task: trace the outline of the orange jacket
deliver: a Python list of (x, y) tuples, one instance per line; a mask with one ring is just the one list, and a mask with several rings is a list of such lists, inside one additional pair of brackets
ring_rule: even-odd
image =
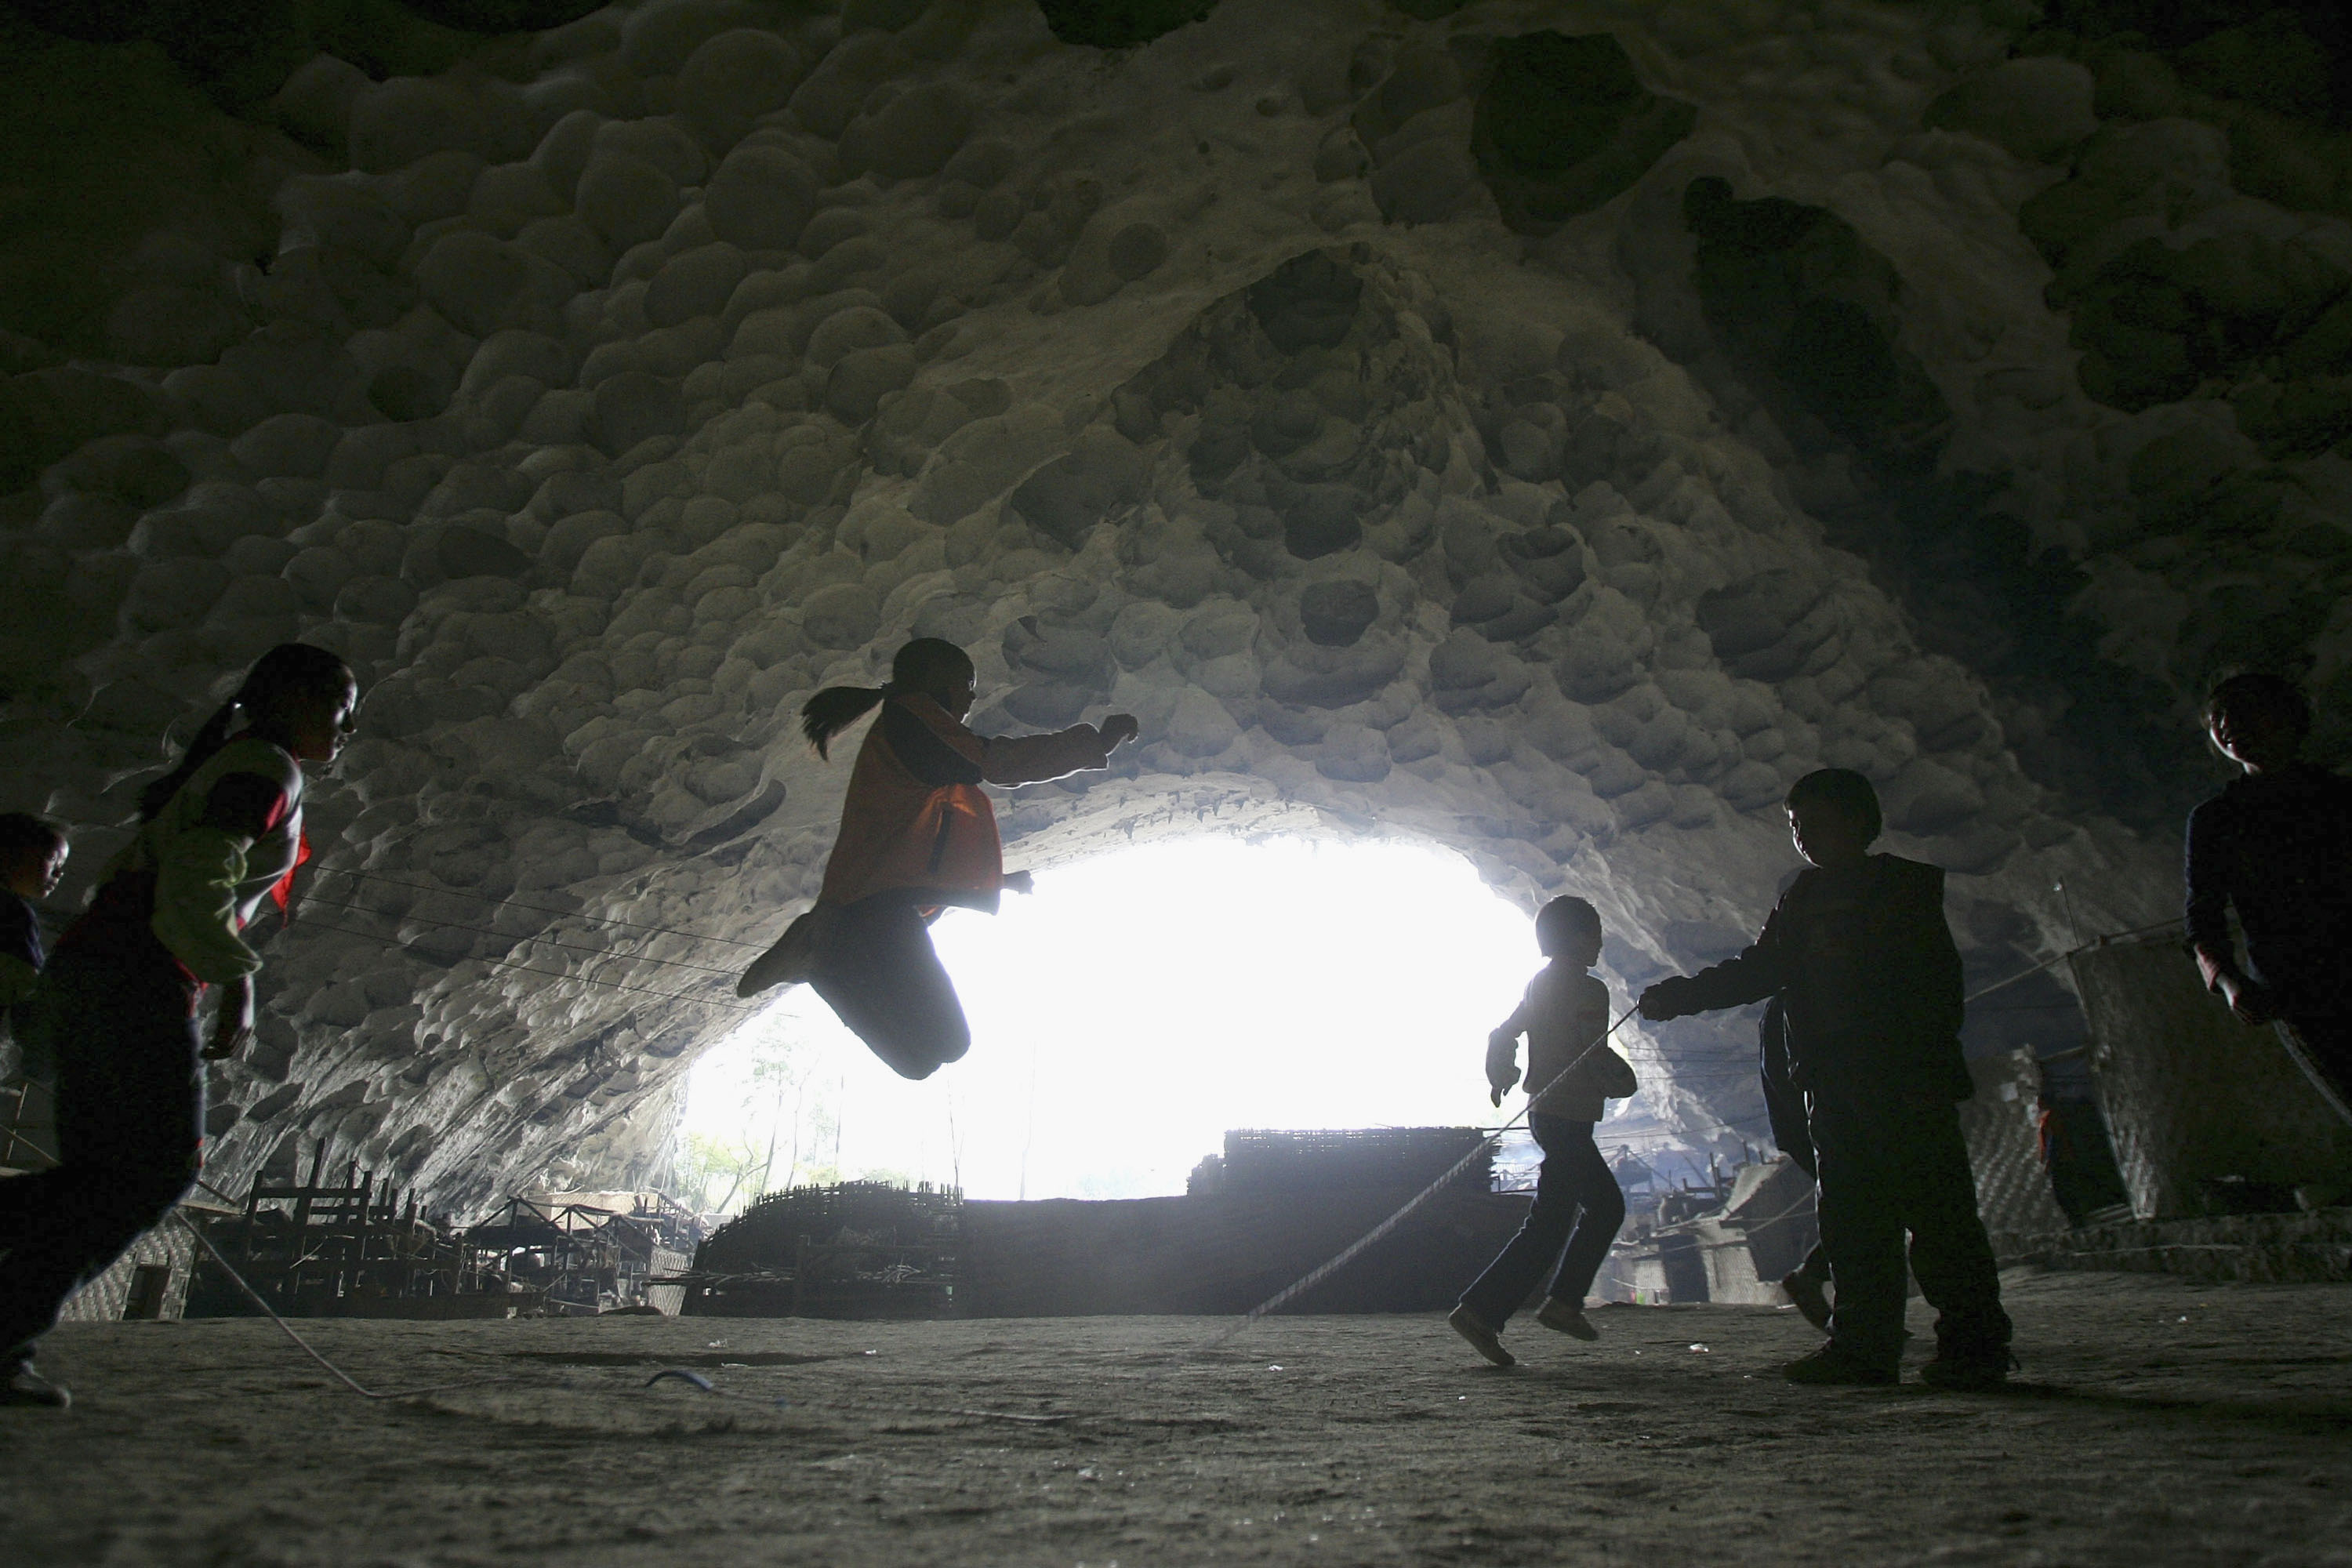
[(919, 903), (996, 910), (1003, 881), (1001, 844), (992, 805), (979, 784), (1017, 785), (1105, 766), (1108, 752), (1096, 727), (1082, 724), (1051, 734), (994, 739), (980, 737), (927, 696), (905, 695), (887, 699), (861, 746), (850, 778), (839, 832), (819, 896), (819, 904), (841, 906), (901, 889), (921, 892)]

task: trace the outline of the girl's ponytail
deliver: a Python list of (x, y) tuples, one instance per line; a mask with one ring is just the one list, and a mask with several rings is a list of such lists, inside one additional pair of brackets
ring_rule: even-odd
[(235, 720), (244, 705), (245, 689), (241, 689), (214, 712), (192, 739), (178, 765), (168, 773), (146, 785), (139, 796), (142, 824), (157, 817), (191, 776), (226, 743)]
[(821, 689), (810, 698), (801, 709), (801, 729), (821, 759), (826, 757), (830, 742), (843, 731), (881, 703), (891, 693), (886, 689), (842, 686)]
[(883, 688), (835, 687), (818, 690), (801, 709), (802, 731), (822, 759), (826, 757), (829, 744), (839, 733), (890, 697), (931, 690), (947, 678), (970, 682), (973, 667), (968, 655), (954, 644), (934, 637), (918, 637), (902, 646), (894, 657), (891, 680)]

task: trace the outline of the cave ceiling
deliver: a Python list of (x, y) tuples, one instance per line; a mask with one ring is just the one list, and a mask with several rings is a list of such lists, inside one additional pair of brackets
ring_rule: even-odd
[[(1142, 3), (694, 0), (204, 7), (20, 1), (8, 12), (0, 306), (0, 807), (50, 810), (77, 827), (77, 897), (125, 831), (135, 791), (263, 647), (298, 637), (346, 654), (368, 687), (362, 734), (311, 808), (321, 875), (294, 931), (269, 939), (259, 1047), (213, 1076), (211, 1179), (229, 1188), (318, 1142), (462, 1212), (533, 1182), (620, 1186), (656, 1173), (687, 1064), (740, 1021), (729, 973), (815, 891), (844, 781), (795, 740), (793, 711), (821, 684), (874, 680), (908, 635), (949, 637), (976, 656), (983, 729), (1136, 711), (1144, 738), (1109, 774), (1013, 791), (1002, 811), (1013, 862), (1049, 867), (1144, 837), (1202, 831), (1394, 836), (1459, 850), (1520, 902), (1573, 890), (1601, 906), (1620, 987), (1735, 951), (1793, 867), (1777, 801), (1804, 770), (1860, 767), (1886, 797), (1893, 848), (1944, 864), (1972, 977), (1999, 978), (2074, 940), (2171, 913), (2179, 814), (2217, 779), (2193, 728), (2195, 697), (2217, 673), (2258, 665), (2307, 679), (2331, 757), (2352, 731), (2352, 221), (2346, 28), (2331, 9), (2105, 5)], [(1656, 1097), (1696, 1146), (1755, 1130), (1752, 1090), (1699, 1076)], [(1738, 1019), (1660, 1030), (1665, 1058), (1737, 1046)]]

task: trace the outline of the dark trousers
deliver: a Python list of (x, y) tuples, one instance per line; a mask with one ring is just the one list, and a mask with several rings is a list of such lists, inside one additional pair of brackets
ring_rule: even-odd
[(817, 939), (811, 982), (819, 995), (887, 1067), (904, 1078), (919, 1080), (969, 1051), (970, 1030), (952, 983), (938, 959), (922, 916), (902, 895), (886, 894), (841, 908)]
[(1625, 1204), (1613, 1174), (1593, 1139), (1594, 1123), (1538, 1114), (1530, 1118), (1530, 1131), (1543, 1152), (1536, 1196), (1521, 1227), (1461, 1300), (1487, 1326), (1498, 1331), (1546, 1275), (1550, 1274), (1549, 1295), (1580, 1308), (1625, 1216)]
[(1900, 1361), (1906, 1288), (1906, 1232), (1909, 1234), (1908, 1263), (1926, 1300), (1937, 1310), (1938, 1354), (1963, 1359), (2007, 1352), (2011, 1325), (2000, 1305), (1997, 1268), (1977, 1206), (1972, 1173), (1956, 1110), (1949, 1102), (1881, 1100), (1845, 1106), (1816, 1096), (1811, 1105), (1811, 1131), (1818, 1153), (1820, 1223), (1836, 1293), (1831, 1330), (1832, 1345), (1859, 1361), (1893, 1369)]
[(175, 973), (151, 965), (128, 967), (60, 955), (51, 971), (50, 1026), (57, 1050), (57, 1166), (0, 1183), (0, 1362), (26, 1352), (76, 1289), (110, 1265), (133, 1240), (164, 1217), (191, 1185), (200, 1160), (204, 1100), (191, 990)]

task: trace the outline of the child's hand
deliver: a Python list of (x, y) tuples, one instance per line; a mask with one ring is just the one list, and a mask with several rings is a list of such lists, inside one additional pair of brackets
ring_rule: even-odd
[(1107, 717), (1097, 728), (1107, 752), (1139, 735), (1139, 722), (1132, 714), (1116, 713)]
[(254, 990), (250, 976), (227, 982), (224, 986), (212, 1038), (200, 1053), (205, 1060), (224, 1060), (232, 1058), (251, 1037), (254, 1029)]
[(1490, 1102), (1499, 1108), (1503, 1095), (1517, 1084), (1521, 1077), (1517, 1059), (1517, 1037), (1498, 1033), (1490, 1036), (1485, 1072), (1490, 1083)]
[(2271, 1022), (2276, 1014), (2269, 988), (2243, 976), (2224, 975), (2219, 983), (2219, 989), (2234, 1015), (2241, 1022), (2252, 1026), (2261, 1026)]
[(1025, 895), (1034, 893), (1033, 873), (1025, 870), (1004, 873), (1002, 879), (1002, 886), (1004, 889)]
[(1684, 977), (1676, 976), (1654, 984), (1644, 990), (1637, 1004), (1638, 1012), (1643, 1019), (1654, 1022), (1666, 1021), (1685, 1016), (1690, 1010), (1685, 1003), (1684, 994), (1687, 983)]

